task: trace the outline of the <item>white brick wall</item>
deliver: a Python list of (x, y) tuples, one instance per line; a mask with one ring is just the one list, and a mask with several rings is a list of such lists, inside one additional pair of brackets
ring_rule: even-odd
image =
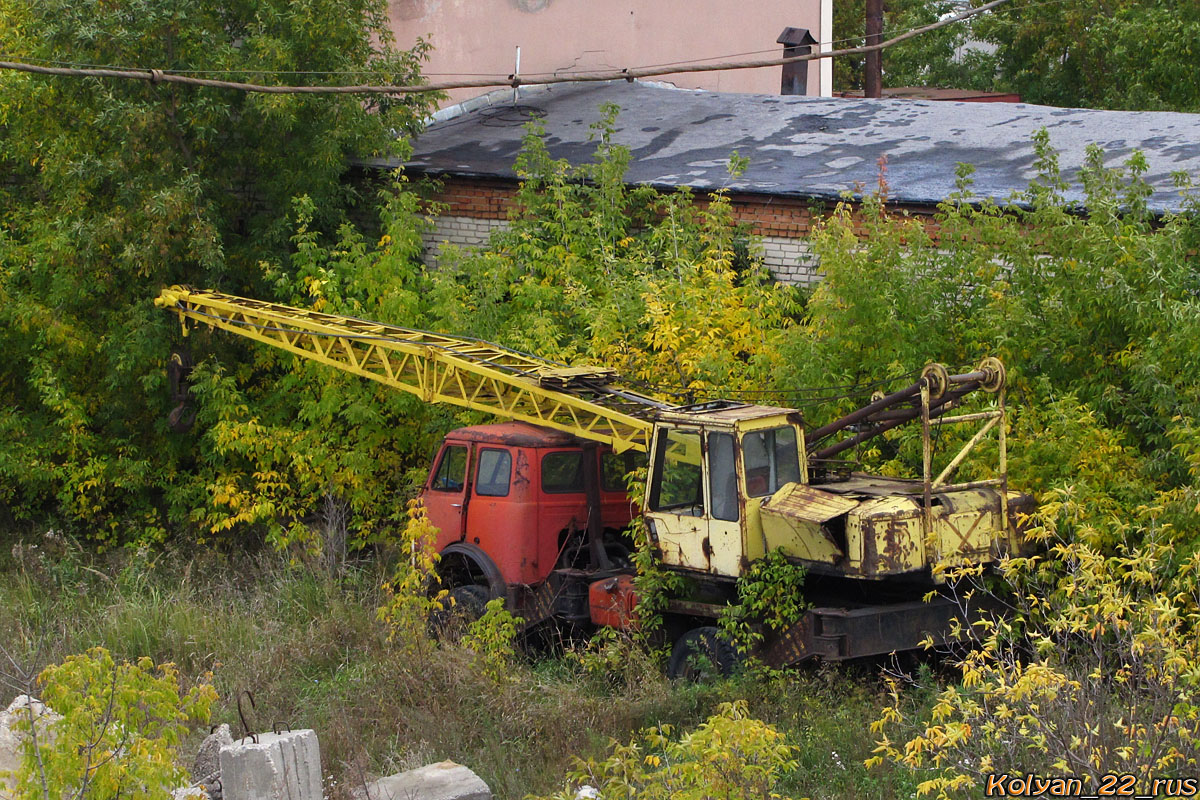
[(763, 262), (779, 282), (806, 286), (814, 284), (820, 280), (818, 259), (808, 241), (800, 239), (781, 237), (764, 236), (759, 238)]
[(487, 244), (489, 236), (494, 230), (508, 227), (509, 223), (505, 220), (483, 219), (460, 216), (443, 216), (437, 218), (433, 229), (423, 235), (426, 257), (436, 264), (443, 245), (450, 244), (462, 247), (481, 246)]
[[(778, 282), (807, 286), (819, 282), (818, 262), (809, 242), (800, 239), (764, 236), (758, 238), (764, 263)], [(508, 227), (509, 223), (504, 220), (484, 219), (462, 216), (443, 216), (437, 218), (433, 229), (423, 235), (426, 256), (434, 266), (444, 245), (450, 244), (462, 247), (486, 246), (490, 235), (495, 230)]]

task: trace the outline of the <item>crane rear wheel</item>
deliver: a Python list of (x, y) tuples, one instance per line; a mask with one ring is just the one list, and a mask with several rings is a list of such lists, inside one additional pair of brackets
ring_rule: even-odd
[(741, 665), (741, 657), (734, 646), (729, 643), (715, 626), (702, 626), (685, 632), (675, 643), (667, 667), (668, 678), (692, 681), (700, 681), (721, 677), (728, 677), (735, 673)]

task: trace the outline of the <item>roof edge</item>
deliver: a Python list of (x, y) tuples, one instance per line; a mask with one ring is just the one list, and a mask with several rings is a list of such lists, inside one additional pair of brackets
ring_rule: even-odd
[[(510, 104), (519, 99), (521, 95), (540, 95), (551, 91), (557, 87), (580, 82), (566, 79), (557, 82), (542, 84), (522, 84), (514, 88), (499, 88), (438, 110), (423, 121), (427, 125), (449, 121), (479, 109), (501, 104)], [(596, 81), (596, 83), (632, 83), (657, 88), (669, 89), (684, 92), (702, 91), (682, 88), (668, 82), (634, 79), (630, 81)]]

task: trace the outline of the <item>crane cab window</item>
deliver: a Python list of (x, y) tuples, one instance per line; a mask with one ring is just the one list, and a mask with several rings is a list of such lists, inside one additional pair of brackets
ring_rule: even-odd
[(479, 455), (476, 482), (474, 490), (477, 495), (486, 496), (507, 496), (509, 492), (512, 459), (510, 453), (506, 450), (492, 449), (483, 449)]
[(709, 432), (708, 438), (710, 515), (715, 519), (736, 522), (739, 518), (739, 506), (736, 482), (735, 459), (735, 439), (731, 433)]
[(582, 465), (582, 451), (576, 450), (547, 453), (542, 459), (541, 472), (541, 482), (543, 493), (582, 493), (584, 489)]
[(699, 432), (664, 429), (658, 435), (650, 501), (650, 510), (655, 511), (664, 511), (687, 516), (702, 516), (704, 512), (702, 488), (701, 441)]
[(781, 427), (743, 434), (742, 441), (747, 496), (758, 497), (773, 494), (786, 483), (800, 481), (799, 459), (795, 429), (789, 425)]
[(456, 492), (463, 490), (467, 459), (467, 446), (453, 445), (446, 447), (443, 451), (430, 488), (435, 491)]

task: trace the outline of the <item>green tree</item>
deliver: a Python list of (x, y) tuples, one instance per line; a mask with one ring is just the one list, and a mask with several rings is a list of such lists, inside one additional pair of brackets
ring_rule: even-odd
[(516, 167), (523, 180), (517, 196), (519, 210), (508, 229), (494, 234), (487, 250), (444, 255), (432, 279), (431, 323), (438, 329), (468, 333), (563, 362), (604, 363), (617, 369), (626, 379), (651, 384), (650, 390), (684, 398), (765, 382), (776, 354), (772, 338), (789, 325), (798, 307), (796, 292), (776, 285), (758, 260), (742, 256), (746, 234), (736, 226), (728, 198), (721, 191), (701, 200), (686, 190), (665, 194), (622, 182), (631, 154), (611, 141), (617, 109), (609, 106), (606, 118), (595, 126), (596, 162), (577, 166), (550, 158), (538, 128), (531, 129)]
[(182, 693), (177, 672), (172, 664), (155, 664), (147, 657), (132, 663), (115, 661), (106, 649), (98, 647), (46, 668), (38, 678), (41, 694), (55, 716), (20, 720), (27, 734), (22, 737), (21, 764), (15, 775), (23, 797), (67, 797), (94, 800), (133, 798), (140, 800), (162, 797), (186, 781), (186, 773), (179, 765), (181, 744), (190, 727), (207, 721), (216, 693), (209, 684), (199, 684)]
[(772, 725), (750, 717), (744, 700), (721, 704), (718, 711), (692, 731), (675, 739), (673, 726), (664, 725), (642, 731), (640, 739), (625, 745), (612, 741), (607, 759), (581, 761), (570, 775), (568, 788), (543, 800), (566, 800), (577, 796), (578, 787), (591, 786), (602, 798), (632, 798), (698, 800), (736, 800), (740, 798), (768, 798), (787, 800), (775, 790), (781, 778), (796, 765), (794, 757), (798, 749), (786, 743), (784, 735)]
[[(1148, 110), (1196, 111), (1200, 106), (1200, 79), (1194, 66), (1200, 49), (1200, 8), (1190, 0), (1064, 0), (1048, 9), (1042, 0), (1017, 0), (994, 11), (921, 35), (883, 51), (884, 86), (932, 86), (1016, 92), (1027, 102), (1073, 107)], [(930, 23), (962, 8), (964, 3), (947, 0), (894, 0), (885, 5), (884, 38)], [(865, 3), (860, 0), (835, 5), (834, 32), (846, 47), (865, 34)], [(835, 59), (834, 87), (840, 90), (862, 89), (862, 56)]]
[[(719, 194), (701, 208), (687, 191), (666, 196), (622, 182), (630, 152), (611, 143), (614, 109), (598, 127), (596, 162), (575, 167), (550, 158), (538, 129), (531, 130), (517, 164), (523, 178), (510, 227), (494, 234), (488, 248), (444, 252), (435, 271), (420, 264), (422, 206), (401, 175), (386, 193), (380, 241), (369, 241), (348, 225), (333, 239), (321, 237), (307, 223), (312, 210), (305, 200), (297, 204), (299, 225), (289, 263), (264, 270), (275, 297), (321, 310), (453, 334), (473, 336), (566, 363), (604, 363), (663, 396), (702, 397), (765, 380), (777, 352), (771, 338), (790, 323), (796, 308), (794, 292), (773, 285), (759, 265), (742, 259), (728, 199)], [(360, 542), (396, 521), (411, 470), (424, 468), (438, 434), (453, 426), (487, 419), (480, 413), (430, 407), (403, 393), (359, 381), (318, 364), (262, 349), (255, 357), (290, 365), (277, 385), (239, 386), (233, 373), (214, 364), (198, 369), (199, 420), (205, 439), (200, 517), (214, 532), (251, 523), (268, 525), (277, 543), (304, 536), (305, 523), (327, 491), (344, 498), (356, 513)]]
[[(865, 202), (866, 236), (856, 236), (846, 207), (835, 214), (816, 239), (825, 278), (809, 301), (807, 323), (785, 339), (777, 385), (806, 386), (853, 383), (895, 374), (931, 360), (963, 365), (990, 351), (1011, 365), (1016, 397), (1034, 408), (1071, 394), (1099, 415), (1100, 423), (1141, 454), (1145, 485), (1172, 486), (1190, 479), (1171, 432), (1181, 430), (1176, 417), (1191, 420), (1200, 401), (1187, 331), (1200, 322), (1196, 297), (1195, 216), (1188, 212), (1154, 220), (1145, 212), (1144, 160), (1135, 155), (1124, 170), (1104, 169), (1102, 153), (1093, 147), (1080, 174), (1090, 215), (1082, 217), (1067, 206), (1057, 160), (1042, 133), (1035, 143), (1042, 173), (1016, 205), (970, 204), (970, 169), (961, 170), (961, 192), (939, 207), (936, 239), (921, 222), (894, 213), (874, 198)], [(810, 416), (823, 420), (849, 407), (854, 399), (817, 404)], [(913, 434), (904, 427), (895, 430), (898, 440)], [(1075, 455), (1062, 452), (1067, 464)]]
[[(958, 679), (936, 688), (932, 707), (896, 683), (891, 704), (874, 727), (879, 748), (873, 761), (910, 766), (922, 779), (919, 794), (974, 796), (982, 774), (993, 772), (1075, 774), (1090, 777), (1092, 789), (1104, 772), (1134, 773), (1149, 792), (1148, 778), (1195, 761), (1196, 601), (1196, 560), (1200, 545), (1200, 439), (1196, 438), (1200, 399), (1193, 330), (1200, 320), (1197, 298), (1195, 198), (1184, 188), (1184, 212), (1153, 219), (1145, 210), (1144, 161), (1136, 154), (1119, 170), (1106, 169), (1099, 149), (1091, 149), (1080, 174), (1089, 213), (1084, 217), (1066, 205), (1060, 169), (1043, 133), (1034, 140), (1040, 175), (1012, 207), (970, 203), (970, 169), (960, 169), (960, 192), (939, 208), (936, 232), (872, 199), (865, 204), (866, 238), (856, 236), (846, 207), (831, 216), (817, 240), (826, 278), (808, 302), (808, 319), (786, 339), (786, 370), (799, 385), (852, 382), (898, 372), (923, 359), (966, 364), (985, 352), (1000, 355), (1010, 367), (1011, 485), (1037, 493), (1041, 501), (1031, 531), (1047, 552), (1001, 564), (1012, 613), (979, 625), (981, 646), (952, 656)], [(884, 470), (916, 462), (920, 450), (911, 430), (899, 429), (866, 457)], [(832, 398), (818, 405), (813, 416), (822, 419), (850, 403)], [(953, 573), (961, 588), (976, 586), (981, 569)], [(992, 452), (968, 467), (980, 478), (993, 469)]]
[(1023, 101), (1064, 106), (1123, 109), (1191, 111), (1200, 110), (1200, 78), (1195, 67), (1200, 48), (1200, 7), (1189, 0), (1068, 0), (1055, 4), (1050, 14), (1035, 0), (1017, 0), (996, 13), (980, 18), (974, 29), (982, 40), (996, 44), (997, 86), (1020, 93)]
[[(970, 44), (976, 22), (972, 19), (934, 30), (888, 48), (882, 52), (883, 87), (927, 86), (985, 90), (993, 85), (994, 63), (989, 56)], [(961, 11), (961, 4), (950, 0), (889, 0), (884, 6), (884, 39), (933, 23), (947, 15)], [(834, 34), (838, 48), (857, 46), (865, 41), (865, 0), (850, 0), (834, 4)], [(834, 59), (834, 87), (836, 91), (862, 90), (865, 61), (864, 56), (844, 56)]]
[[(174, 326), (149, 303), (159, 286), (176, 282), (221, 286), (263, 296), (270, 290), (258, 265), (288, 252), (290, 199), (304, 193), (312, 199), (313, 226), (330, 231), (361, 198), (343, 178), (351, 157), (395, 154), (397, 133), (413, 130), (429, 106), (428, 96), (405, 100), (266, 95), (147, 82), (36, 76), (6, 71), (0, 78), (0, 163), (6, 175), (0, 229), (0, 377), (0, 507), (19, 517), (53, 514), (86, 524), (88, 533), (108, 542), (127, 539), (133, 530), (162, 535), (170, 521), (185, 520), (197, 497), (188, 477), (198, 443), (194, 436), (168, 436), (164, 415), (171, 405), (164, 373)], [(0, 51), (25, 60), (160, 68), (239, 80), (398, 83), (416, 81), (424, 45), (410, 53), (393, 50), (382, 0), (327, 0), (212, 4), (155, 0), (104, 2), (0, 0)], [(239, 368), (238, 384), (271, 364)]]

